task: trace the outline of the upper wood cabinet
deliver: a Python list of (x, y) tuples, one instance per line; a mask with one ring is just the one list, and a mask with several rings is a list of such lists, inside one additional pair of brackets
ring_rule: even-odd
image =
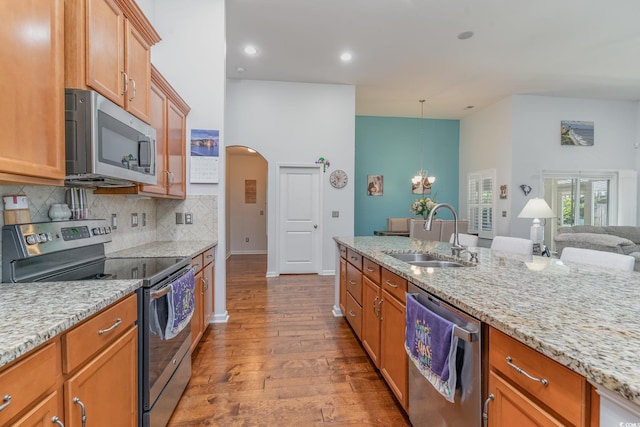
[(0, 86), (2, 90), (2, 100), (0, 108), (0, 184), (17, 183), (52, 185), (63, 185), (65, 172), (64, 149), (64, 0), (5, 0), (0, 3), (0, 13), (2, 17), (0, 53)]
[(149, 104), (151, 69), (150, 56), (150, 47), (161, 40), (134, 0), (65, 0), (65, 86), (76, 88), (92, 88), (110, 100), (126, 109), (144, 121), (149, 122)]

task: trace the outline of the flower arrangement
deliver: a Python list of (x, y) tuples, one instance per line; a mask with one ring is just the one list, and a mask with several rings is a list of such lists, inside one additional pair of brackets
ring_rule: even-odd
[(411, 204), (410, 212), (416, 215), (421, 215), (425, 220), (435, 205), (436, 206), (437, 202), (433, 200), (428, 197), (424, 197), (416, 200)]

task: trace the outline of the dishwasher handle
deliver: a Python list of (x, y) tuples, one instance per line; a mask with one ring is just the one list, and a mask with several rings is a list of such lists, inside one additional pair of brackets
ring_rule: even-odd
[[(477, 333), (469, 331), (464, 328), (454, 324), (453, 327), (453, 331), (454, 335), (463, 340), (469, 342), (477, 341)], [(409, 295), (418, 296), (417, 301), (420, 302), (420, 297), (426, 298), (431, 302), (439, 306), (440, 306), (440, 301), (436, 299), (429, 295), (423, 295), (419, 293), (406, 293)], [(428, 307), (425, 308), (429, 309)], [(437, 313), (434, 314), (438, 315)]]

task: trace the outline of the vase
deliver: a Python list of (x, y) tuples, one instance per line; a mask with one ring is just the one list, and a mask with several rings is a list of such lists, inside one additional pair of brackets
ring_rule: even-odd
[(66, 204), (60, 203), (55, 203), (50, 206), (48, 213), (49, 218), (53, 221), (60, 221), (69, 219), (71, 216), (71, 212), (69, 208)]

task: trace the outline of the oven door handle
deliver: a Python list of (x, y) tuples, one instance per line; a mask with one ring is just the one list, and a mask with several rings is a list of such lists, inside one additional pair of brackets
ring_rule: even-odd
[(170, 284), (158, 290), (149, 292), (152, 299), (158, 299), (163, 297), (169, 293), (170, 291), (171, 293), (172, 288), (171, 284)]

